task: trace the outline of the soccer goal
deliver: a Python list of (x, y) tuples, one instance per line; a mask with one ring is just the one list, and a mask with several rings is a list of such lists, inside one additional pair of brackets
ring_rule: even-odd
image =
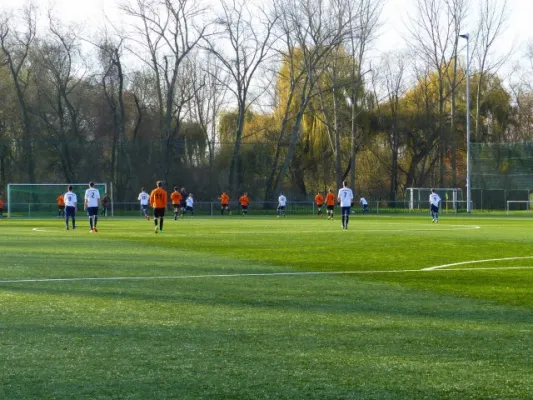
[[(441, 198), (441, 210), (444, 212), (451, 212), (456, 213), (466, 209), (466, 202), (463, 197), (463, 191), (459, 188), (434, 188)], [(409, 204), (409, 210), (412, 211), (420, 209), (429, 209), (429, 198), (432, 188), (415, 188), (411, 187), (406, 189), (406, 199)]]
[(507, 215), (514, 214), (518, 214), (529, 213), (531, 208), (531, 201), (525, 200), (521, 201), (517, 201), (513, 200), (514, 201), (507, 201), (506, 204), (506, 211)]
[[(73, 192), (78, 196), (78, 206), (82, 206), (85, 191), (88, 187), (88, 183), (78, 183), (74, 184), (62, 183), (57, 184), (49, 183), (34, 184), (20, 183), (9, 183), (7, 187), (7, 214), (8, 218), (16, 217), (31, 218), (38, 218), (53, 217), (57, 216), (57, 211), (58, 207), (56, 201), (57, 197), (67, 192), (69, 184), (73, 186)], [(107, 183), (95, 183), (95, 187), (100, 191), (101, 197), (107, 192)], [(112, 207), (111, 209), (111, 215), (113, 215)]]

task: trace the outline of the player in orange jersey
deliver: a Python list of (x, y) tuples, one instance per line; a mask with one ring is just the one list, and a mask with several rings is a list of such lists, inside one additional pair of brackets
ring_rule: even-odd
[(244, 216), (247, 214), (250, 201), (248, 195), (246, 191), (239, 199), (239, 203), (241, 207), (242, 213), (243, 217)]
[(64, 219), (65, 215), (65, 209), (64, 194), (60, 194), (56, 199), (56, 200), (58, 207), (58, 215), (57, 217), (58, 219), (63, 217)]
[(324, 197), (319, 190), (317, 194), (315, 197), (315, 201), (317, 208), (317, 213), (319, 217), (323, 216), (322, 209), (324, 202)]
[(336, 197), (332, 189), (329, 189), (329, 190), (326, 196), (326, 204), (327, 208), (328, 220), (333, 219)]
[(231, 216), (231, 212), (229, 206), (230, 196), (225, 192), (224, 191), (218, 199), (220, 200), (221, 204), (221, 215), (223, 215), (225, 209)]
[[(167, 206), (168, 198), (167, 192), (163, 189), (163, 185), (162, 181), (157, 181), (157, 187), (150, 193), (150, 203), (154, 211), (155, 233), (163, 232), (163, 223), (165, 212)], [(159, 226), (157, 225), (159, 221)]]
[(174, 187), (174, 190), (171, 195), (171, 199), (174, 211), (174, 220), (177, 220), (180, 212), (181, 204), (183, 197), (181, 193), (179, 192), (177, 187)]

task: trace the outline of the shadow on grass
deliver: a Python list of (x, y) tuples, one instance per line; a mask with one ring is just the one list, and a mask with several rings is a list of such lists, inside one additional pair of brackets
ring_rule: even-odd
[[(53, 301), (68, 302), (68, 297), (78, 298), (74, 301), (81, 303), (95, 299), (113, 302), (123, 300), (145, 303), (156, 303), (162, 306), (178, 305), (220, 308), (237, 312), (249, 312), (253, 310), (270, 310), (274, 312), (308, 312), (326, 314), (341, 314), (347, 316), (365, 316), (369, 318), (420, 318), (429, 321), (446, 321), (455, 323), (522, 324), (533, 324), (533, 315), (529, 309), (502, 305), (488, 301), (435, 293), (420, 289), (410, 289), (384, 283), (366, 282), (350, 277), (325, 278), (314, 276), (303, 278), (277, 277), (275, 283), (268, 277), (252, 280), (248, 278), (226, 278), (222, 281), (210, 278), (202, 281), (190, 279), (108, 282), (89, 281), (72, 283), (58, 282), (43, 284), (18, 284), (0, 285), (0, 289), (6, 292), (53, 296)], [(315, 293), (321, 293), (319, 298)]]

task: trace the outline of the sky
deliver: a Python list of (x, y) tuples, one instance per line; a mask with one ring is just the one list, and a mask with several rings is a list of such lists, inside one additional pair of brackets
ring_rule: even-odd
[[(89, 32), (94, 32), (102, 25), (105, 15), (118, 26), (125, 24), (125, 19), (117, 7), (119, 0), (33, 0), (34, 4), (37, 4), (43, 14), (50, 4), (54, 4), (55, 13), (62, 21), (78, 24), (80, 28)], [(531, 20), (533, 16), (533, 0), (507, 0), (508, 8), (508, 20), (506, 30), (495, 44), (494, 55), (506, 54), (513, 45), (515, 49), (513, 59), (520, 59), (525, 47), (525, 43), (529, 40), (533, 40), (533, 28)], [(409, 14), (415, 14), (414, 8), (415, 0), (383, 0), (385, 3), (382, 15), (382, 25), (379, 37), (374, 44), (373, 55), (404, 48), (409, 18)], [(475, 5), (478, 0), (471, 0), (469, 13), (470, 29), (465, 29), (473, 33), (477, 11)], [(7, 10), (20, 6), (20, 2), (16, 0), (0, 0), (0, 10)]]
[[(494, 43), (494, 54), (496, 55), (508, 53), (511, 47), (515, 49), (513, 58), (519, 59), (523, 53), (525, 45), (529, 40), (533, 40), (533, 26), (532, 22), (533, 10), (533, 0), (507, 0), (507, 17), (506, 28), (499, 39)], [(383, 26), (381, 36), (376, 45), (379, 51), (387, 51), (405, 47), (405, 42), (404, 38), (407, 34), (407, 26), (410, 14), (415, 15), (415, 0), (385, 0), (386, 2), (382, 16)], [(476, 5), (479, 0), (471, 0), (467, 18), (467, 25), (464, 33), (470, 33), (472, 37), (475, 32), (475, 27), (478, 14)]]

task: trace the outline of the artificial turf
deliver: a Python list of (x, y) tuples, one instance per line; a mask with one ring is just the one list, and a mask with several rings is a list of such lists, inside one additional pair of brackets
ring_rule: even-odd
[[(152, 223), (138, 219), (100, 219), (98, 233), (90, 235), (87, 221), (80, 219), (77, 230), (65, 231), (60, 220), (0, 220), (0, 398), (13, 399), (365, 399), (444, 399), (533, 398), (533, 272), (532, 221), (528, 219), (490, 218), (441, 218), (439, 225), (420, 217), (352, 217), (348, 231), (342, 231), (339, 220), (329, 221), (322, 218), (233, 217), (166, 220), (163, 234), (154, 234)], [(511, 259), (450, 266), (427, 272), (421, 269), (469, 261), (501, 259)]]

